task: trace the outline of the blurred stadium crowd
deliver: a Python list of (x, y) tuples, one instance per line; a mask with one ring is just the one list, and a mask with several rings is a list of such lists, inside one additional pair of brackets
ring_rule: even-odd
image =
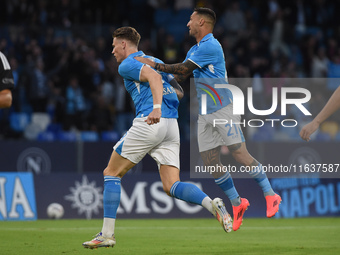
[[(340, 22), (336, 12), (340, 6), (340, 1), (322, 0), (241, 0), (237, 1), (227, 0), (198, 1), (190, 0), (128, 0), (124, 1), (56, 0), (6, 0), (1, 2), (0, 15), (0, 50), (8, 57), (15, 79), (14, 102), (10, 110), (0, 110), (0, 134), (2, 138), (19, 138), (47, 140), (63, 139), (67, 140), (80, 139), (73, 134), (85, 131), (83, 139), (93, 140), (118, 137), (129, 128), (134, 115), (132, 103), (117, 72), (117, 64), (111, 54), (112, 34), (115, 28), (128, 25), (136, 28), (142, 36), (140, 47), (145, 53), (158, 57), (166, 63), (175, 63), (184, 61), (186, 53), (195, 42), (188, 34), (186, 25), (194, 7), (210, 7), (217, 13), (217, 19), (214, 35), (221, 43), (225, 53), (228, 76), (236, 78), (250, 77), (259, 82), (253, 82), (254, 105), (267, 110), (271, 105), (271, 94), (273, 83), (262, 81), (255, 78), (281, 78), (280, 86), (289, 86), (289, 78), (321, 78), (304, 85), (313, 94), (308, 106), (313, 116), (318, 113), (339, 84), (326, 79), (332, 77), (340, 77)], [(180, 106), (180, 117), (179, 121), (183, 139), (189, 139), (189, 81), (182, 85), (187, 93)], [(339, 131), (340, 115), (335, 113), (329, 121), (324, 123), (318, 139), (323, 140), (340, 139)], [(262, 141), (280, 139), (279, 131), (271, 132), (264, 128), (258, 130), (248, 138)], [(311, 120), (291, 110), (290, 115), (302, 123)], [(290, 134), (280, 138), (287, 139), (299, 139), (295, 129), (295, 135)]]

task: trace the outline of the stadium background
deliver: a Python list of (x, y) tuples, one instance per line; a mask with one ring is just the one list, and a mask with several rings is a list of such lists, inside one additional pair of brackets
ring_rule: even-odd
[[(0, 219), (12, 220), (46, 218), (46, 206), (52, 202), (59, 202), (66, 208), (65, 218), (102, 218), (101, 200), (102, 173), (112, 150), (112, 146), (129, 127), (134, 115), (131, 101), (125, 91), (121, 78), (117, 73), (117, 65), (111, 54), (112, 33), (115, 28), (127, 25), (135, 27), (142, 35), (140, 47), (145, 53), (159, 57), (166, 63), (182, 62), (188, 49), (196, 42), (188, 36), (186, 25), (195, 6), (205, 6), (214, 9), (218, 19), (214, 33), (221, 43), (225, 54), (229, 78), (281, 78), (282, 86), (288, 85), (288, 78), (318, 78), (315, 83), (305, 85), (312, 95), (308, 108), (315, 117), (338, 85), (327, 78), (340, 78), (340, 23), (335, 11), (339, 6), (339, 1), (314, 0), (310, 1), (245, 1), (192, 1), (138, 0), (105, 2), (101, 1), (43, 1), (7, 0), (2, 3), (0, 10), (0, 49), (9, 59), (15, 79), (14, 101), (12, 108), (0, 111), (0, 175), (1, 201)], [(312, 120), (293, 110), (287, 114), (299, 122), (299, 127), (287, 134), (275, 129), (260, 128), (252, 132), (245, 130), (249, 152), (264, 164), (338, 163), (340, 113), (336, 113), (322, 125), (313, 142), (305, 143), (297, 136), (300, 125)], [(124, 178), (123, 187), (126, 192), (122, 204), (120, 217), (209, 217), (203, 212), (171, 201), (162, 195), (156, 165), (147, 157)], [(336, 179), (310, 179), (294, 178), (287, 181), (278, 179), (272, 180), (276, 189), (283, 197), (282, 212), (277, 217), (340, 216), (340, 182)], [(182, 180), (188, 180), (190, 138), (189, 81), (182, 85), (186, 93), (180, 104), (181, 156)], [(264, 217), (264, 202), (259, 199), (261, 195), (253, 180), (236, 179), (235, 183), (241, 193), (253, 201), (247, 217)], [(263, 83), (253, 84), (255, 105), (267, 110), (271, 103), (271, 91), (273, 84)], [(210, 195), (223, 196), (211, 179), (194, 179)], [(235, 164), (224, 147), (222, 161), (226, 164)], [(34, 178), (29, 178), (20, 172), (31, 172)]]

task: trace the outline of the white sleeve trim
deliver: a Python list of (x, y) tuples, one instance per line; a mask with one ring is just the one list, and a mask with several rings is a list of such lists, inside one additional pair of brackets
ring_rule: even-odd
[(195, 62), (189, 58), (187, 59), (190, 61), (200, 68), (203, 68)]
[(2, 62), (4, 69), (5, 70), (9, 70), (11, 69), (7, 59), (3, 53), (1, 51), (0, 53), (0, 58)]

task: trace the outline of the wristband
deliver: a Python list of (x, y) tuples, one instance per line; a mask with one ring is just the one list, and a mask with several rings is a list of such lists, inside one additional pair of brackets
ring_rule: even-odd
[(154, 104), (153, 107), (153, 109), (161, 108), (161, 104)]

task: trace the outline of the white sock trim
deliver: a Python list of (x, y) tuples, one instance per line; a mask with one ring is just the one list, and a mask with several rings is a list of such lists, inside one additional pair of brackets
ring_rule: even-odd
[(103, 221), (102, 233), (103, 237), (109, 238), (110, 236), (111, 238), (114, 233), (115, 223), (115, 221), (117, 219), (111, 218), (104, 218)]
[(211, 204), (212, 199), (208, 196), (206, 197), (202, 200), (202, 206), (208, 210), (211, 214), (213, 214), (213, 210), (212, 203)]

